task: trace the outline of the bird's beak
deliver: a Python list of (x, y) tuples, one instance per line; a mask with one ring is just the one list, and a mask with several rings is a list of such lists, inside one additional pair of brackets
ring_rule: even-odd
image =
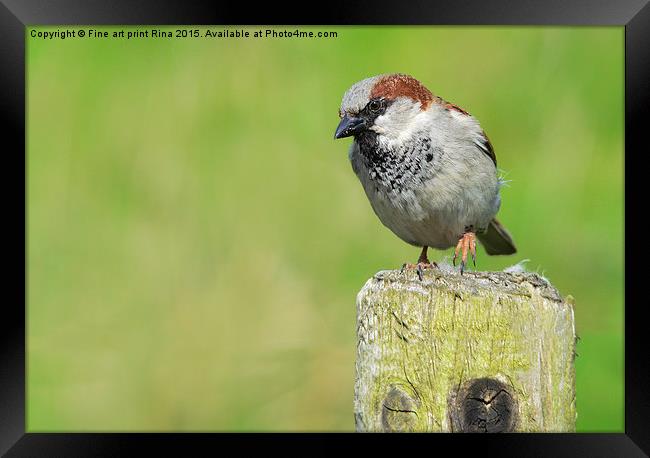
[(336, 130), (334, 138), (338, 139), (351, 136), (359, 132), (365, 128), (366, 124), (364, 119), (345, 115), (341, 120)]

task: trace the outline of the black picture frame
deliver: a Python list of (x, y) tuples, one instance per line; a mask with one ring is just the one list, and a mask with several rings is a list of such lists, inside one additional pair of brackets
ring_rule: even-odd
[[(165, 0), (130, 1), (66, 0), (0, 0), (0, 78), (4, 173), (2, 182), (6, 227), (11, 231), (4, 244), (16, 262), (7, 264), (2, 315), (0, 374), (0, 452), (10, 456), (121, 456), (144, 452), (151, 455), (161, 451), (186, 455), (196, 446), (218, 453), (233, 445), (239, 454), (247, 452), (253, 447), (281, 446), (288, 451), (340, 450), (339, 438), (364, 446), (379, 445), (388, 453), (391, 447), (429, 446), (434, 452), (451, 446), (454, 454), (475, 450), (483, 455), (493, 453), (502, 456), (605, 456), (609, 457), (646, 456), (650, 451), (650, 393), (649, 358), (645, 352), (645, 323), (643, 301), (634, 301), (643, 286), (641, 269), (632, 268), (632, 263), (644, 248), (643, 199), (644, 168), (640, 165), (649, 148), (646, 121), (650, 105), (650, 6), (647, 0), (554, 0), (542, 2), (531, 0), (476, 0), (399, 3), (383, 2), (331, 2), (310, 6), (312, 17), (306, 13), (307, 9), (271, 4), (210, 4), (197, 1)], [(25, 315), (26, 294), (25, 97), (25, 51), (26, 27), (38, 25), (82, 25), (236, 24), (303, 25), (325, 24), (464, 25), (614, 25), (625, 26), (625, 234), (630, 242), (625, 245), (625, 432), (617, 434), (578, 433), (574, 434), (428, 435), (297, 434), (144, 434), (26, 433), (25, 411), (26, 352)]]

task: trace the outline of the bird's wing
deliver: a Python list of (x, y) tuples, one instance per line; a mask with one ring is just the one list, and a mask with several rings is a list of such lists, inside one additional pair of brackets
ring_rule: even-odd
[(488, 155), (493, 162), (494, 162), (495, 166), (497, 165), (496, 156), (491, 143), (484, 131), (481, 131), (481, 135), (479, 139), (475, 143), (484, 153)]
[[(476, 146), (482, 151), (489, 156), (496, 166), (497, 162), (495, 153), (492, 145), (489, 139), (483, 130), (481, 130), (479, 139), (475, 141)], [(449, 102), (444, 102), (444, 107), (448, 110), (452, 110), (462, 114), (466, 116), (472, 116), (468, 112), (457, 105), (453, 104)]]

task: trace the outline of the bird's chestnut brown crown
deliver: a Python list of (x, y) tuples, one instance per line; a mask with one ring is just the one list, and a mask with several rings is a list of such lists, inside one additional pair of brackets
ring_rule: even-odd
[(399, 97), (408, 97), (415, 102), (419, 102), (422, 110), (424, 110), (429, 106), (433, 99), (433, 94), (417, 80), (411, 76), (403, 74), (393, 74), (379, 78), (375, 83), (371, 90), (370, 95), (371, 99), (379, 97), (393, 100)]
[(341, 138), (359, 134), (372, 126), (376, 118), (384, 114), (389, 106), (398, 98), (406, 97), (419, 104), (421, 110), (425, 110), (434, 99), (433, 94), (417, 80), (411, 76), (403, 74), (385, 74), (365, 79), (355, 84), (344, 94), (339, 114), (342, 119), (335, 133), (335, 138)]

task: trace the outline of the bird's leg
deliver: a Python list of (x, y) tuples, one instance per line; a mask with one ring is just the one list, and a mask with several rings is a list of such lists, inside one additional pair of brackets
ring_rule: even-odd
[(424, 246), (418, 259), (418, 264), (429, 264), (429, 259), (428, 261), (427, 253), (428, 247), (426, 246)]
[(459, 253), (460, 251), (461, 255), (460, 273), (462, 274), (467, 261), (467, 257), (468, 251), (471, 255), (475, 267), (476, 265), (476, 240), (475, 233), (469, 228), (460, 238), (454, 252), (453, 262), (454, 266)]
[(424, 273), (424, 269), (428, 268), (437, 267), (437, 263), (428, 261), (427, 252), (428, 247), (424, 246), (418, 259), (417, 264), (405, 263), (402, 267), (402, 271), (405, 269), (416, 269), (418, 274), (419, 279), (422, 280)]

